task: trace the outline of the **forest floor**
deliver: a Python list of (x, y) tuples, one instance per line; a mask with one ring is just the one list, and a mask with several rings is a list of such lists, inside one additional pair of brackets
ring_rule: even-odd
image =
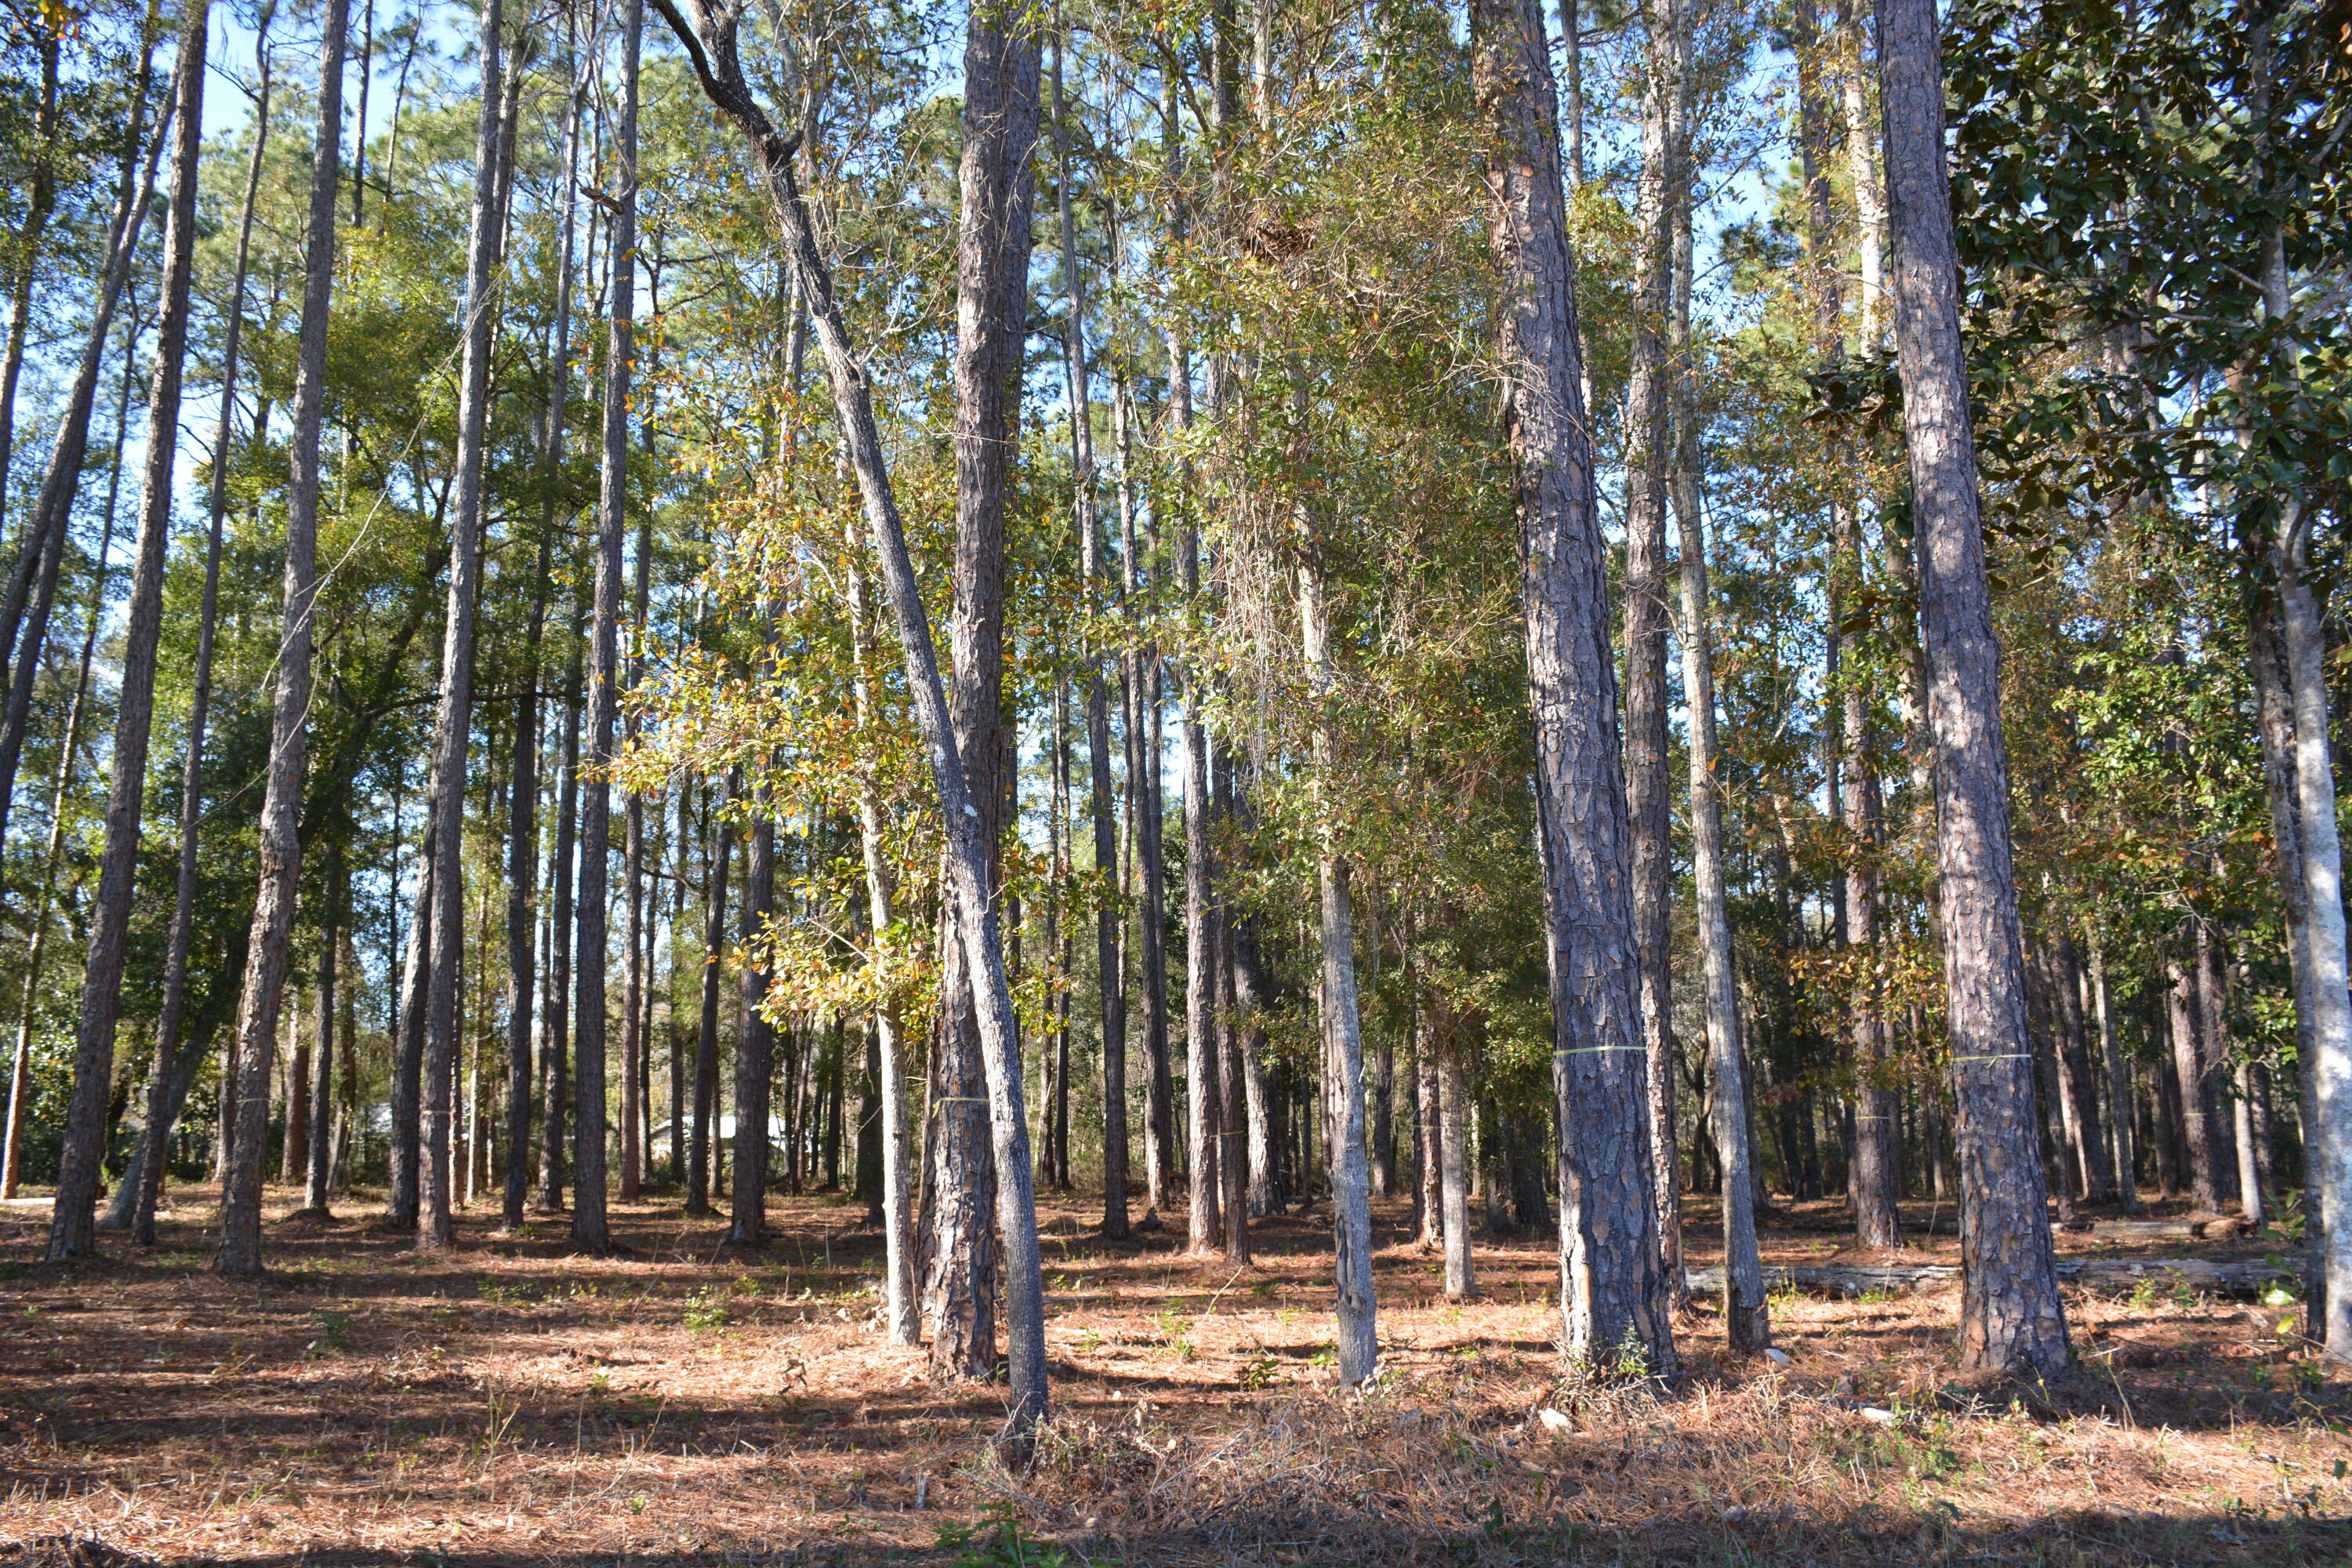
[[(1705, 1300), (1678, 1324), (1679, 1375), (1628, 1389), (1564, 1384), (1555, 1346), (1557, 1255), (1547, 1238), (1478, 1242), (1481, 1301), (1446, 1303), (1439, 1261), (1411, 1246), (1406, 1204), (1382, 1203), (1375, 1220), (1384, 1375), (1369, 1396), (1334, 1387), (1328, 1207), (1259, 1224), (1253, 1266), (1182, 1257), (1181, 1229), (1106, 1246), (1088, 1201), (1044, 1201), (1054, 1418), (1034, 1468), (1010, 1474), (987, 1443), (1003, 1411), (1001, 1390), (932, 1388), (919, 1351), (886, 1349), (877, 1335), (877, 1237), (846, 1198), (776, 1199), (773, 1239), (756, 1251), (725, 1247), (722, 1227), (653, 1201), (615, 1211), (618, 1258), (570, 1257), (560, 1217), (508, 1235), (478, 1207), (454, 1255), (417, 1256), (356, 1197), (333, 1222), (289, 1215), (297, 1194), (275, 1191), (267, 1280), (238, 1284), (209, 1275), (209, 1194), (183, 1189), (152, 1255), (110, 1237), (100, 1261), (62, 1269), (37, 1262), (47, 1215), (23, 1206), (0, 1215), (0, 1568), (128, 1568), (132, 1562), (671, 1568), (769, 1563), (2336, 1563), (2352, 1558), (2352, 1392), (2323, 1383), (2279, 1331), (2284, 1312), (2147, 1283), (2128, 1295), (2067, 1293), (2081, 1371), (2058, 1386), (1969, 1388), (1954, 1373), (1955, 1288), (1853, 1300), (1777, 1295), (1772, 1326), (1789, 1363), (1726, 1357), (1719, 1318)], [(1836, 1203), (1790, 1205), (1764, 1233), (1769, 1261), (1956, 1262), (1949, 1230), (1893, 1258), (1853, 1254)], [(2246, 1256), (2261, 1242), (2105, 1243), (2063, 1233), (2061, 1247), (2183, 1257)], [(1699, 1263), (1716, 1215), (1696, 1198), (1686, 1221)]]

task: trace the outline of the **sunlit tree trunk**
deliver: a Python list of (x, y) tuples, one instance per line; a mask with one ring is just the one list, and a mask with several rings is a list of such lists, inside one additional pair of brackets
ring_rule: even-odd
[(615, 739), (622, 559), (628, 499), (628, 429), (635, 343), (638, 100), (644, 0), (627, 0), (623, 12), (610, 233), (609, 324), (602, 434), (602, 466), (582, 768), (587, 775), (582, 791), (574, 1037), (574, 1190), (572, 1242), (583, 1250), (602, 1254), (611, 1247), (607, 1206), (607, 1075), (609, 924), (610, 774)]
[(1619, 745), (1607, 569), (1582, 395), (1572, 257), (1568, 244), (1549, 48), (1533, 0), (1475, 0), (1472, 12), (1475, 80), (1494, 133), (1492, 244), (1505, 289), (1502, 310), (1503, 402), (1517, 511), (1554, 1047), (1553, 1078), (1558, 1124), (1563, 1343), (1570, 1355), (1595, 1363), (1631, 1346), (1654, 1369), (1671, 1361), (1670, 1294), (1661, 1264), (1632, 893), (1628, 817)]
[[(162, 1154), (179, 1107), (166, 1103), (181, 1030), (194, 922), (204, 761), (209, 722), (221, 550), (227, 504), (227, 485), (255, 210), (267, 145), (274, 76), (268, 34), (271, 10), (264, 9), (255, 34), (258, 72), (253, 123), (253, 144), (240, 210), (229, 313), (224, 334), (221, 408), (214, 440), (205, 576), (183, 765), (177, 878), (144, 1129), (135, 1161), (139, 1180), (122, 1183), (103, 1226), (129, 1225), (139, 1246), (155, 1246), (153, 1217), (168, 1163)], [(5, 443), (0, 443), (0, 470), (5, 468)]]
[[(204, 0), (194, 0), (184, 12), (174, 84), (173, 179), (164, 234), (155, 367), (148, 404), (148, 431), (170, 433), (149, 440), (116, 698), (117, 720), (98, 887), (90, 908), (79, 1023), (47, 1251), (50, 1261), (88, 1255), (94, 1248), (95, 1200), (101, 1172), (123, 970), (130, 931), (163, 607), (163, 583), (170, 533), (184, 363), (187, 342), (197, 207), (203, 93), (209, 13)], [(42, 646), (28, 634), (19, 668), (39, 664)], [(0, 788), (14, 787), (14, 757)], [(289, 536), (289, 563), (298, 547)]]
[(459, 1070), (460, 962), (465, 937), (462, 807), (471, 728), (473, 671), (485, 511), (483, 473), (504, 226), (499, 197), (508, 142), (500, 118), (504, 103), (502, 0), (483, 0), (478, 43), (481, 79), (476, 174), (464, 313), (464, 339), (448, 575), (449, 588), (431, 765), (433, 793), (449, 807), (435, 819), (426, 852), (436, 862), (426, 999), (418, 1247), (428, 1251), (455, 1245), (453, 1208), (464, 1173), (452, 1166), (454, 1120), (449, 1110)]
[(1878, 0), (1878, 50), (1894, 261), (1891, 287), (1914, 499), (1921, 635), (1929, 674), (1928, 715), (1934, 743), (1938, 889), (1962, 1184), (1962, 1363), (1976, 1369), (2052, 1373), (2070, 1361), (2034, 1123), (2034, 1090), (2026, 1025), (2022, 943), (2011, 844), (2006, 756), (1999, 703), (1999, 651), (1991, 619), (1959, 315), (1958, 281), (1946, 164), (1942, 74), (1935, 0)]

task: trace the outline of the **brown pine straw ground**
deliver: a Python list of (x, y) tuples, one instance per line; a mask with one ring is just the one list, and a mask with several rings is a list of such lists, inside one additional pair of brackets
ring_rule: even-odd
[[(1090, 1199), (1045, 1205), (1055, 1415), (1033, 1469), (1011, 1474), (987, 1443), (1003, 1407), (999, 1391), (932, 1388), (919, 1352), (883, 1348), (875, 1329), (877, 1238), (846, 1199), (778, 1199), (775, 1239), (755, 1252), (725, 1247), (719, 1226), (650, 1201), (617, 1212), (618, 1258), (570, 1257), (561, 1218), (509, 1237), (478, 1209), (453, 1256), (425, 1258), (370, 1225), (375, 1203), (352, 1199), (325, 1225), (277, 1211), (265, 1283), (226, 1283), (207, 1274), (209, 1199), (184, 1189), (152, 1256), (109, 1237), (101, 1261), (68, 1268), (37, 1263), (45, 1213), (0, 1216), (0, 1565), (206, 1562), (664, 1568), (743, 1563), (2229, 1563), (2347, 1561), (2350, 1401), (2278, 1337), (2280, 1311), (2144, 1288), (2135, 1298), (2068, 1296), (2084, 1372), (2060, 1387), (1964, 1388), (1949, 1356), (1954, 1292), (1863, 1300), (1776, 1299), (1773, 1326), (1791, 1364), (1726, 1361), (1717, 1317), (1704, 1305), (1679, 1326), (1680, 1376), (1628, 1389), (1564, 1382), (1555, 1347), (1555, 1254), (1545, 1238), (1478, 1243), (1482, 1301), (1448, 1305), (1438, 1261), (1410, 1246), (1402, 1202), (1378, 1211), (1382, 1381), (1361, 1398), (1332, 1385), (1328, 1207), (1257, 1226), (1255, 1266), (1181, 1257), (1181, 1233), (1102, 1245)], [(1766, 1236), (1774, 1261), (1849, 1260), (1836, 1204), (1799, 1205)], [(1705, 1261), (1714, 1215), (1693, 1200), (1694, 1261)], [(1948, 1233), (1903, 1258), (1952, 1261)], [(2214, 1244), (2120, 1248), (2211, 1257)]]

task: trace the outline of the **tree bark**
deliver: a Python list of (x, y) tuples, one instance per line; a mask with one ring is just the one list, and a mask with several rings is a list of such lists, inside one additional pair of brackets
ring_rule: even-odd
[(1467, 1098), (1458, 1045), (1449, 1037), (1435, 1048), (1441, 1228), (1444, 1249), (1445, 1289), (1449, 1300), (1466, 1300), (1478, 1295), (1470, 1241), (1466, 1138)]
[(562, 1212), (565, 1179), (565, 1130), (570, 1095), (568, 1072), (574, 913), (573, 881), (577, 835), (578, 769), (583, 716), (582, 665), (577, 645), (578, 618), (574, 613), (574, 647), (566, 676), (563, 730), (559, 764), (558, 802), (548, 937), (549, 984), (540, 1074), (543, 1124), (536, 1211), (550, 1215)]
[(146, 1120), (136, 1161), (141, 1179), (128, 1219), (137, 1245), (155, 1246), (153, 1218), (167, 1165), (161, 1152), (172, 1128), (163, 1112), (184, 1012), (197, 880), (203, 772), (209, 718), (217, 615), (220, 554), (227, 504), (227, 481), (255, 209), (267, 145), (274, 77), (268, 35), (271, 11), (264, 10), (257, 26), (256, 47), (259, 75), (253, 122), (254, 140), (240, 210), (229, 315), (225, 330), (220, 416), (215, 427), (204, 585), (182, 776), (177, 879), (166, 956)]
[(2178, 955), (2168, 954), (2165, 961), (2167, 1017), (2180, 1102), (2184, 1139), (2189, 1157), (2192, 1207), (2206, 1213), (2218, 1212), (2222, 1204), (2220, 1179), (2221, 1160), (2215, 1140), (2215, 1099), (2203, 1056), (2194, 977)]
[(583, 768), (587, 776), (582, 806), (576, 971), (573, 1245), (600, 1255), (612, 1247), (607, 1208), (607, 969), (609, 943), (610, 769), (614, 756), (622, 557), (626, 518), (629, 401), (635, 353), (634, 288), (636, 265), (637, 127), (644, 0), (628, 0), (624, 9), (610, 243), (609, 323), (602, 433), (602, 465)]
[(1922, 641), (1929, 670), (1940, 909), (1962, 1184), (1962, 1363), (1972, 1369), (2053, 1373), (2070, 1361), (2034, 1129), (2034, 1092), (2025, 1014), (2023, 957), (2011, 845), (2005, 750), (1999, 703), (1999, 658), (1986, 577), (1945, 152), (1942, 77), (1935, 0), (1877, 0), (1879, 68), (1891, 214), (1894, 311), (1913, 490)]
[(774, 892), (775, 836), (765, 789), (753, 795), (755, 817), (751, 834), (739, 919), (743, 949), (740, 1031), (734, 1060), (736, 1130), (730, 1240), (736, 1245), (756, 1246), (764, 1234), (764, 1194), (768, 1173), (770, 1108), (774, 1029), (760, 1007), (767, 992), (768, 970), (757, 958), (758, 944), (764, 941)]
[(684, 1212), (696, 1215), (711, 1214), (712, 1153), (717, 1142), (719, 1002), (722, 978), (728, 875), (734, 837), (719, 816), (732, 793), (730, 787), (714, 807), (707, 802), (710, 845), (707, 879), (703, 965), (693, 1083), (693, 1112)]
[[(1684, 687), (1689, 712), (1689, 822), (1711, 1077), (1723, 1101), (1736, 1104), (1747, 1100), (1748, 1071), (1725, 871), (1705, 542), (1696, 464), (1698, 448), (1690, 370), (1683, 372), (1675, 500), (1679, 531)], [(1745, 1116), (1722, 1114), (1712, 1119), (1721, 1168), (1726, 1290), (1724, 1315), (1727, 1348), (1736, 1354), (1758, 1354), (1770, 1347), (1770, 1325), (1752, 1202), (1753, 1159)], [(1677, 236), (1677, 317), (1687, 312), (1688, 230)]]
[(329, 847), (330, 862), (325, 878), (325, 902), (321, 912), (313, 1036), (313, 1076), (310, 1088), (304, 1207), (307, 1211), (325, 1216), (334, 1176), (333, 1115), (334, 1032), (338, 979), (337, 958), (349, 889), (341, 843)]
[(1370, 1254), (1370, 1187), (1360, 1021), (1351, 928), (1349, 861), (1340, 847), (1331, 794), (1339, 763), (1336, 706), (1339, 699), (1326, 581), (1318, 545), (1309, 537), (1302, 548), (1297, 569), (1302, 650), (1315, 717), (1311, 746), (1318, 866), (1321, 980), (1318, 1005), (1326, 1091), (1332, 1107), (1327, 1132), (1327, 1161), (1333, 1202), (1339, 1383), (1352, 1388), (1373, 1377), (1378, 1371), (1377, 1308)]
[(1672, 1360), (1668, 1287), (1661, 1266), (1641, 1023), (1633, 981), (1640, 963), (1632, 902), (1628, 816), (1616, 723), (1616, 693), (1608, 622), (1607, 548), (1601, 535), (1581, 381), (1571, 253), (1568, 245), (1549, 60), (1540, 16), (1529, 0), (1475, 0), (1472, 16), (1475, 80), (1492, 123), (1493, 248), (1506, 288), (1503, 315), (1504, 404), (1517, 513), (1554, 1046), (1553, 1078), (1558, 1129), (1563, 1342), (1570, 1355), (1594, 1364), (1629, 1346), (1654, 1371)]
[[(886, 992), (875, 1016), (878, 1058), (880, 1135), (882, 1142), (882, 1220), (885, 1241), (884, 1322), (886, 1343), (909, 1347), (920, 1343), (920, 1315), (916, 1286), (909, 1207), (909, 1161), (904, 1118), (907, 1089), (901, 1014), (896, 994)], [(861, 842), (867, 888), (869, 924), (878, 949), (896, 931), (895, 881), (884, 841), (886, 811), (878, 784), (870, 775), (861, 779), (859, 799)], [(851, 548), (851, 619), (856, 675), (854, 689), (861, 727), (877, 724), (866, 580), (852, 536), (846, 542)]]
[[(82, 1004), (47, 1254), (51, 1262), (87, 1255), (94, 1249), (94, 1204), (101, 1171), (121, 983), (132, 905), (162, 614), (163, 581), (171, 526), (173, 474), (192, 283), (209, 9), (205, 0), (193, 0), (184, 14), (173, 89), (175, 108), (172, 190), (164, 235), (156, 360), (148, 409), (149, 439), (117, 696), (117, 721), (104, 839), (85, 962)], [(42, 646), (29, 636), (18, 657), (20, 669), (38, 665)], [(13, 758), (1, 789), (13, 786)]]
[(47, 642), (47, 626), (86, 458), (89, 430), (112, 320), (135, 261), (161, 157), (179, 100), (176, 83), (152, 140), (147, 139), (147, 69), (161, 14), (155, 0), (151, 0), (141, 36), (141, 68), (133, 96), (128, 138), (89, 321), (71, 386), (61, 413), (37, 500), (27, 523), (0, 616), (12, 662), (5, 707), (0, 710), (0, 843), (4, 843), (37, 678)]
[(1046, 1406), (1043, 1287), (1018, 1043), (995, 905), (984, 817), (971, 788), (873, 415), (868, 384), (843, 323), (830, 273), (816, 247), (791, 163), (796, 143), (777, 132), (743, 82), (735, 54), (736, 13), (707, 0), (688, 0), (700, 26), (689, 26), (672, 0), (655, 0), (688, 54), (708, 97), (735, 123), (760, 159), (772, 204), (816, 326), (843, 443), (857, 482), (898, 629), (908, 684), (937, 789), (947, 847), (948, 880), (963, 955), (973, 973), (996, 1167), (996, 1214), (1005, 1255), (1004, 1296), (1009, 1333), (1008, 1431), (1018, 1458)]
[(1643, 122), (1625, 429), (1624, 766), (1631, 844), (1631, 889), (1641, 1042), (1646, 1057), (1650, 1145), (1664, 1274), (1671, 1299), (1681, 1297), (1679, 1189), (1675, 1172), (1675, 1056), (1672, 1026), (1670, 931), (1673, 879), (1668, 752), (1666, 525), (1670, 394), (1674, 374), (1666, 361), (1674, 238), (1688, 181), (1682, 156), (1685, 52), (1681, 0), (1645, 0)]
[[(9, 1077), (5, 1145), (0, 1145), (0, 1199), (16, 1199), (20, 1186), (24, 1136), (31, 1091), (31, 1056), (58, 879), (63, 857), (68, 803), (73, 784), (97, 640), (104, 617), (110, 553), (115, 531), (121, 468), (139, 332), (135, 324), (126, 337), (104, 527), (72, 694), (52, 785), (48, 831), (38, 897), (35, 904)], [(99, 1229), (121, 1228), (125, 1194), (135, 1189), (128, 1176), (117, 1186), (115, 1205), (99, 1223)], [(160, 1078), (148, 1110), (152, 1121), (159, 1100), (167, 1095), (172, 1060), (166, 1057), (156, 1070)]]
[(452, 1168), (453, 1118), (449, 1110), (459, 1057), (459, 971), (464, 942), (463, 799), (471, 723), (474, 649), (484, 523), (483, 470), (490, 373), (504, 227), (499, 195), (508, 142), (501, 121), (504, 95), (502, 0), (483, 0), (479, 30), (481, 84), (467, 286), (446, 616), (431, 763), (434, 794), (449, 807), (435, 819), (429, 852), (438, 867), (434, 884), (422, 1083), (424, 1102), (418, 1239), (420, 1250), (442, 1250), (456, 1245), (452, 1208), (460, 1174)]
[[(416, 892), (412, 904), (408, 942), (401, 982), (399, 1017), (394, 1030), (389, 1086), (390, 1144), (386, 1220), (396, 1229), (414, 1229), (418, 1221), (422, 1132), (422, 1065), (434, 873), (432, 857), (420, 853)], [(432, 819), (440, 808), (435, 801), (429, 805), (422, 843), (432, 843)]]

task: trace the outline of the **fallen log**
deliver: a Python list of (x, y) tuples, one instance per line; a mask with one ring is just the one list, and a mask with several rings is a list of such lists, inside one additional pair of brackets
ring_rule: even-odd
[[(2144, 1284), (2167, 1291), (2184, 1287), (2202, 1294), (2244, 1299), (2257, 1298), (2273, 1283), (2294, 1279), (2294, 1269), (2275, 1267), (2263, 1259), (2137, 1258), (2060, 1259), (2055, 1267), (2062, 1281), (2105, 1290), (2129, 1290)], [(1853, 1297), (1867, 1293), (1907, 1291), (1938, 1286), (1958, 1279), (1958, 1267), (1937, 1265), (1891, 1266), (1767, 1267), (1767, 1289)], [(1692, 1294), (1718, 1296), (1723, 1289), (1723, 1269), (1717, 1265), (1685, 1270)]]

